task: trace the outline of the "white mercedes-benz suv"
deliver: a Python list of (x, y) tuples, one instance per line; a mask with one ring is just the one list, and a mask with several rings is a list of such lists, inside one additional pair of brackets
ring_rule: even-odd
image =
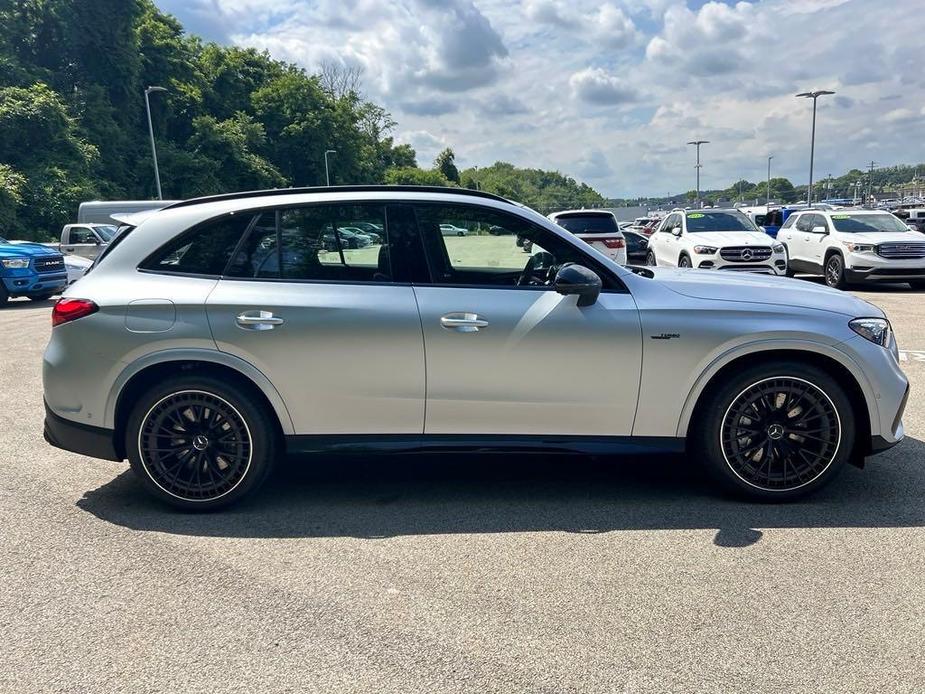
[(786, 272), (786, 257), (784, 247), (762, 231), (744, 213), (734, 209), (701, 209), (697, 210), (677, 210), (667, 215), (649, 241), (648, 265), (719, 270), (742, 271), (783, 276)]
[[(374, 186), (279, 190), (226, 195), (176, 203), (121, 231), (92, 269), (56, 303), (44, 362), (45, 436), (55, 447), (130, 464), (143, 485), (159, 499), (188, 510), (215, 509), (254, 493), (282, 453), (531, 450), (629, 454), (687, 452), (680, 466), (697, 459), (726, 488), (757, 499), (786, 500), (820, 488), (847, 464), (900, 442), (908, 381), (901, 370), (889, 322), (881, 310), (848, 294), (792, 279), (619, 265), (535, 211), (488, 194), (460, 189)], [(369, 224), (378, 230), (369, 245), (351, 246), (342, 231)], [(474, 231), (447, 237), (441, 227), (449, 222)], [(517, 248), (517, 236), (534, 244), (532, 256)]]
[(787, 249), (789, 274), (805, 273), (823, 276), (828, 286), (843, 289), (847, 284), (867, 281), (907, 282), (915, 289), (925, 288), (925, 234), (911, 229), (901, 220), (889, 212), (877, 210), (833, 210), (811, 209), (792, 214), (780, 229), (777, 238)]

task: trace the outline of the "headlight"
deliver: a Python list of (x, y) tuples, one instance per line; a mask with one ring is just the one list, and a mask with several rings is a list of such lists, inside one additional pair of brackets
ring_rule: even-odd
[(772, 252), (775, 253), (780, 254), (784, 253), (785, 249), (783, 245), (778, 243), (776, 243), (772, 245)]
[(875, 247), (871, 244), (867, 244), (850, 242), (842, 241), (842, 245), (850, 251), (848, 252), (856, 253), (873, 252)]
[(12, 269), (21, 269), (28, 268), (30, 263), (30, 258), (12, 258), (10, 259), (4, 259), (0, 262), (5, 268)]
[(692, 248), (696, 254), (704, 254), (711, 255), (717, 253), (717, 248), (708, 246), (699, 245)]
[(883, 318), (858, 318), (849, 322), (849, 325), (853, 331), (872, 342), (886, 348), (890, 347), (892, 339), (892, 332), (890, 322)]

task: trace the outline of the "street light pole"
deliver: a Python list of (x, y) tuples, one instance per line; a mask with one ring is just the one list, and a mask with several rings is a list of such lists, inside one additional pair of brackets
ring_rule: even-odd
[(332, 153), (336, 155), (336, 150), (329, 149), (325, 151), (324, 156), (325, 166), (326, 180), (326, 184), (329, 188), (330, 186), (329, 166), (328, 161), (328, 155)]
[(157, 196), (158, 200), (162, 200), (162, 194), (156, 148), (151, 113), (149, 95), (153, 92), (167, 92), (165, 88), (157, 86), (149, 86), (144, 90), (150, 141), (154, 166)]
[(769, 208), (770, 202), (770, 191), (771, 169), (771, 160), (774, 158), (773, 155), (768, 155), (767, 160), (767, 178), (766, 201), (766, 207)]
[(834, 91), (824, 90), (817, 90), (809, 92), (801, 93), (795, 96), (813, 99), (813, 110), (811, 140), (810, 166), (808, 190), (807, 195), (807, 204), (812, 206), (813, 184), (814, 143), (815, 135), (816, 113), (817, 100), (820, 96), (836, 94)]
[(699, 204), (700, 200), (700, 170), (702, 166), (700, 162), (700, 145), (709, 143), (709, 141), (701, 140), (691, 141), (686, 144), (696, 146), (696, 163), (695, 167), (696, 171), (696, 199)]

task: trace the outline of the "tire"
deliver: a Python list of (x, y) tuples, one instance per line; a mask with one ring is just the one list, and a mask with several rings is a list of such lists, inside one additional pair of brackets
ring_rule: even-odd
[(844, 261), (842, 257), (839, 253), (833, 253), (826, 261), (824, 269), (824, 280), (827, 286), (838, 289), (843, 289), (847, 287), (847, 281), (845, 275)]
[(8, 303), (9, 296), (7, 291), (0, 281), (0, 307), (4, 306)]
[(678, 265), (679, 268), (691, 268), (692, 264), (690, 258), (686, 255), (682, 254), (679, 258)]
[[(210, 511), (229, 506), (254, 493), (263, 483), (273, 467), (278, 447), (276, 428), (269, 412), (260, 404), (261, 399), (250, 389), (209, 376), (192, 375), (171, 378), (153, 387), (138, 399), (128, 419), (125, 435), (125, 447), (131, 467), (151, 494), (161, 501), (185, 511)], [(212, 420), (211, 426), (200, 423), (203, 418)]]
[(457, 232), (457, 237), (462, 237), (466, 235), (465, 232)]
[(855, 441), (855, 418), (850, 399), (834, 377), (816, 367), (789, 361), (781, 361), (754, 365), (727, 379), (710, 391), (698, 406), (698, 416), (692, 423), (693, 454), (698, 457), (711, 477), (727, 490), (746, 498), (763, 501), (787, 501), (813, 493), (835, 478), (851, 457)]
[(646, 256), (645, 265), (649, 267), (657, 267), (657, 261), (655, 256), (653, 252), (649, 251)]
[(28, 298), (32, 301), (36, 302), (40, 302), (49, 300), (54, 294), (43, 294), (41, 295), (29, 296)]
[(789, 278), (793, 278), (796, 274), (794, 270), (791, 268), (789, 256), (789, 250), (785, 245), (785, 259), (786, 265), (785, 276)]
[(918, 280), (920, 281), (913, 281), (909, 282), (910, 287), (914, 290), (925, 290), (925, 281)]

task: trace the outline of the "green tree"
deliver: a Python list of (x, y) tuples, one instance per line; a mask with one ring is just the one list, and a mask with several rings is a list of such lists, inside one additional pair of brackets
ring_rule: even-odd
[(434, 163), (434, 169), (440, 172), (448, 180), (458, 184), (460, 181), (460, 175), (455, 163), (455, 153), (451, 148), (447, 148), (438, 154)]
[(425, 170), (415, 167), (401, 167), (388, 169), (385, 173), (384, 182), (387, 184), (442, 186), (450, 186), (451, 182), (439, 170)]

